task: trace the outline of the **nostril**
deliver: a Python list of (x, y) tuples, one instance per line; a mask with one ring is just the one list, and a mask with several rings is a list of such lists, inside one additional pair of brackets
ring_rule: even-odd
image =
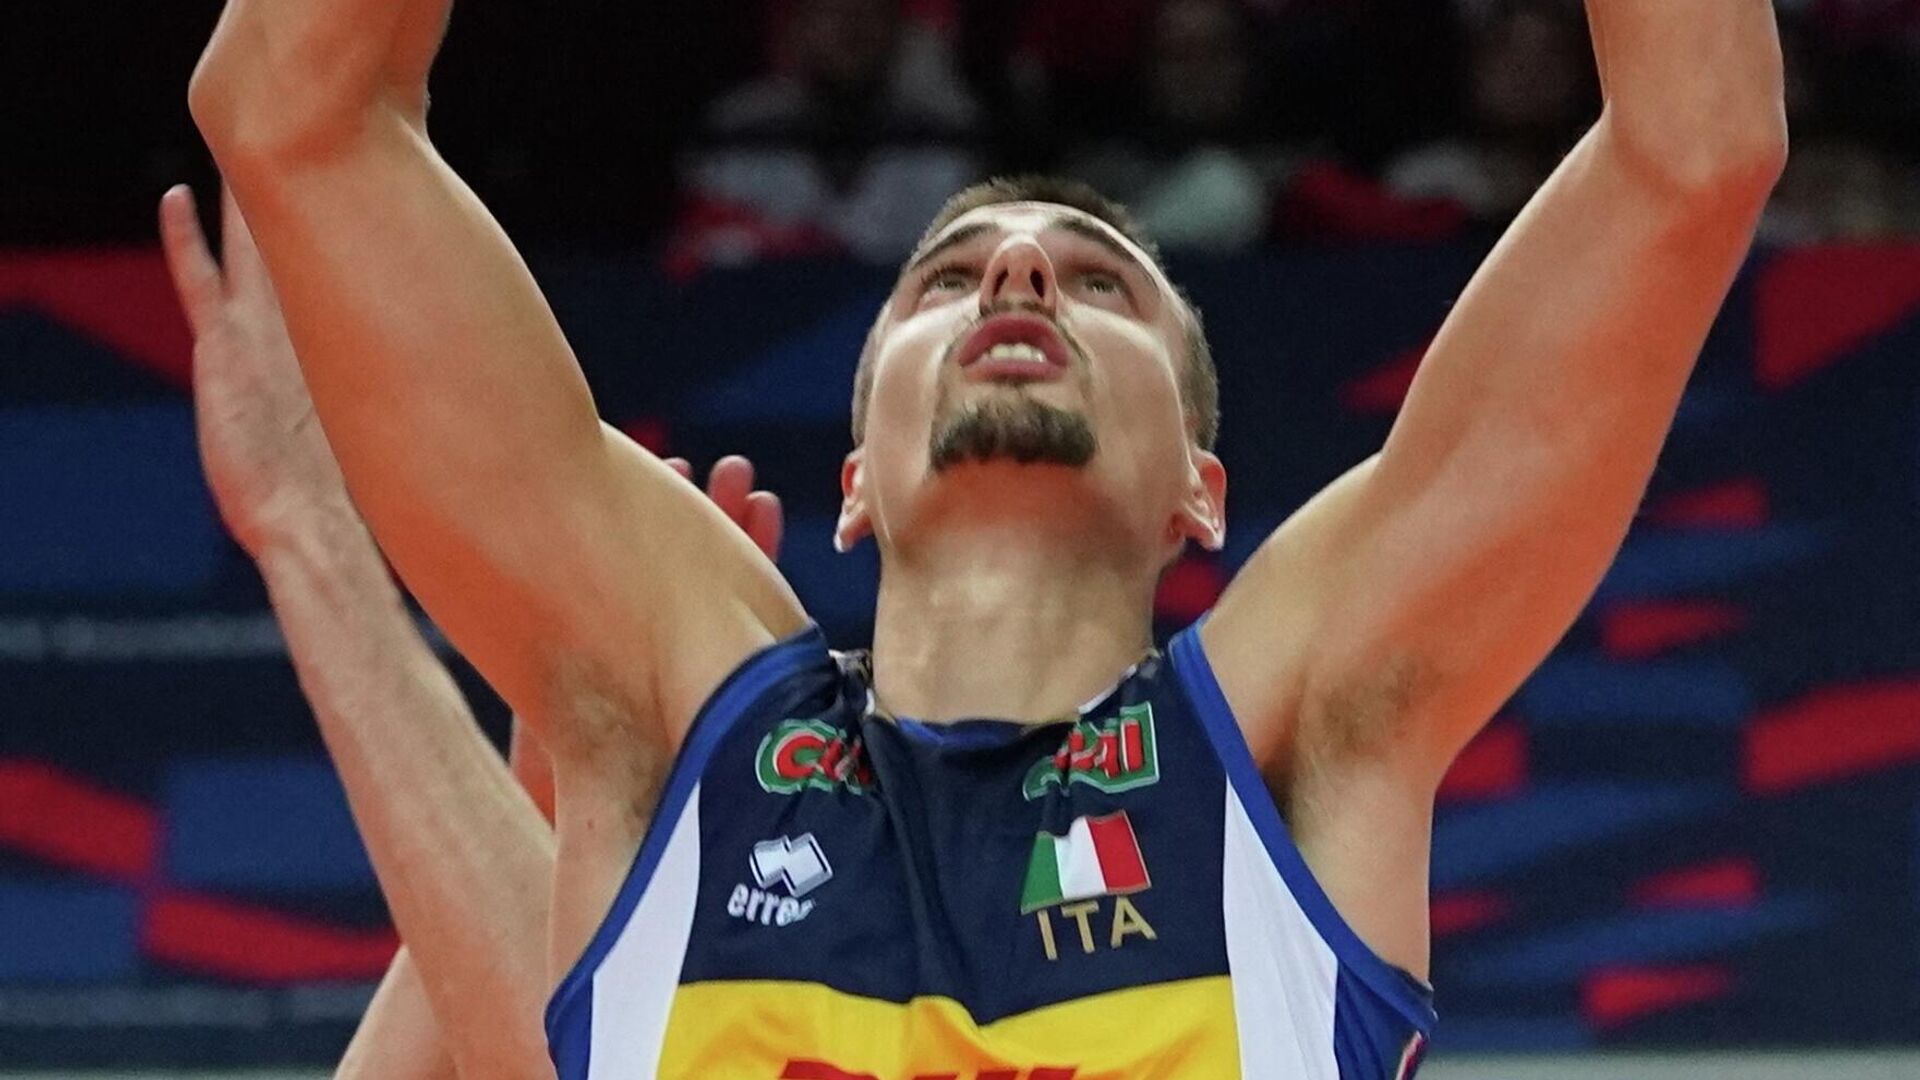
[(1040, 270), (1037, 268), (1031, 271), (1031, 283), (1034, 293), (1039, 296), (1044, 296), (1046, 292), (1044, 277)]

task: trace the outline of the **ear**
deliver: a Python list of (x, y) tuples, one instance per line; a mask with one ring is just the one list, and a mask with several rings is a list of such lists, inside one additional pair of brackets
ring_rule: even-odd
[(1210, 551), (1219, 551), (1224, 545), (1226, 533), (1225, 503), (1227, 478), (1224, 466), (1216, 455), (1208, 451), (1196, 448), (1190, 452), (1190, 465), (1187, 490), (1176, 513), (1172, 528), (1177, 541), (1193, 541)]
[(844, 458), (841, 474), (843, 500), (834, 533), (834, 548), (842, 553), (850, 551), (860, 540), (871, 534), (872, 530), (864, 488), (864, 448), (857, 447)]

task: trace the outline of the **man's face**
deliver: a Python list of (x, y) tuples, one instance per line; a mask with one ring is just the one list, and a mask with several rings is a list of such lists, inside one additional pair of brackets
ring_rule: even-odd
[(849, 458), (841, 539), (848, 542), (871, 529), (886, 546), (910, 541), (948, 492), (970, 489), (977, 514), (982, 491), (1008, 497), (1046, 487), (1064, 515), (1070, 506), (1098, 506), (1104, 527), (1124, 530), (1113, 538), (1169, 553), (1187, 538), (1217, 541), (1221, 480), (1217, 460), (1193, 444), (1181, 399), (1181, 375), (1189, 361), (1185, 312), (1172, 287), (1148, 256), (1109, 225), (1086, 213), (1050, 203), (1009, 203), (970, 211), (922, 246), (896, 284), (870, 340), (872, 378), (863, 445)]

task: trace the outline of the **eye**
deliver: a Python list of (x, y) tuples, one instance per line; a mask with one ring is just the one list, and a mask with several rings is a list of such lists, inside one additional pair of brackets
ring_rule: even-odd
[(932, 268), (926, 272), (921, 279), (922, 291), (926, 293), (935, 293), (953, 291), (965, 291), (973, 288), (973, 273), (962, 266), (957, 264), (946, 264)]
[(1106, 271), (1089, 271), (1081, 276), (1081, 283), (1084, 289), (1094, 295), (1109, 297), (1124, 297), (1130, 294), (1125, 282), (1119, 275)]

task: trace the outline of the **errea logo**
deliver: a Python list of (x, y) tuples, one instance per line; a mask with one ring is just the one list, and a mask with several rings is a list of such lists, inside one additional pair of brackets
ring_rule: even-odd
[(770, 889), (776, 883), (783, 884), (792, 897), (801, 897), (832, 878), (832, 870), (817, 840), (810, 831), (795, 839), (782, 838), (756, 843), (750, 862), (755, 879), (763, 889)]
[[(740, 884), (731, 893), (727, 906), (729, 916), (764, 926), (788, 926), (807, 917), (813, 909), (815, 901), (801, 898), (832, 878), (833, 871), (817, 839), (809, 832), (795, 838), (782, 837), (756, 843), (748, 863), (758, 888)], [(778, 896), (776, 887), (788, 895)]]

